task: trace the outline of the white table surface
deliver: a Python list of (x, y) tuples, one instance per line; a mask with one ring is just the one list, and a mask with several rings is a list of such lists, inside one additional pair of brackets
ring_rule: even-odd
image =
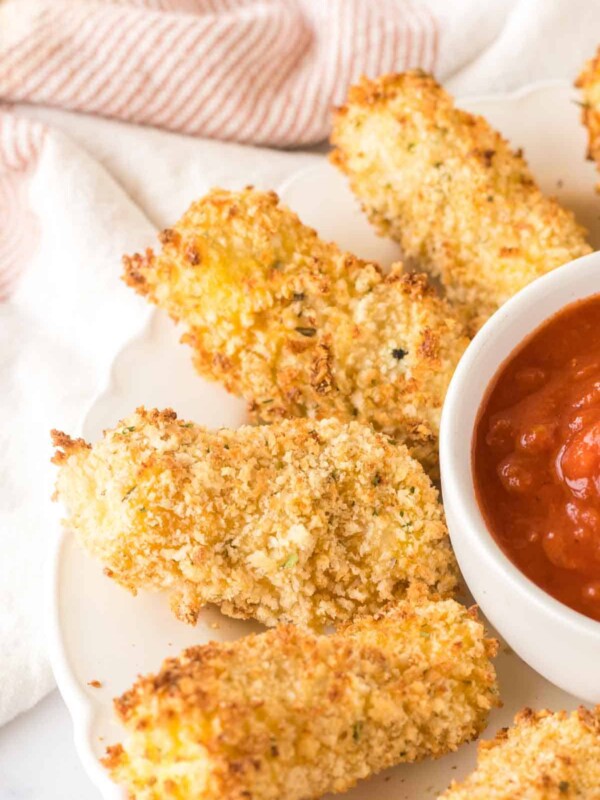
[(33, 709), (21, 715), (0, 729), (0, 800), (100, 800), (100, 796), (85, 774), (77, 756), (73, 742), (71, 721), (63, 701), (58, 692), (54, 691)]

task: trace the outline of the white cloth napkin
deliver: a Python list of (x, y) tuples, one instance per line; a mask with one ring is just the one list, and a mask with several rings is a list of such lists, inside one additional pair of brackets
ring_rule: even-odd
[[(0, 297), (0, 384), (0, 477), (0, 724), (36, 702), (52, 685), (42, 632), (43, 578), (53, 477), (48, 430), (56, 426), (77, 435), (86, 411), (106, 383), (115, 353), (144, 325), (150, 308), (119, 281), (121, 255), (154, 242), (155, 230), (175, 221), (191, 200), (217, 184), (236, 189), (250, 182), (262, 188), (275, 188), (299, 168), (323, 156), (261, 149), (215, 142), (41, 106), (19, 105), (0, 115)], [(440, 23), (439, 64), (450, 88), (463, 94), (511, 89), (533, 79), (562, 77), (571, 81), (600, 38), (600, 3), (596, 0), (459, 0), (426, 0)], [(0, 24), (0, 79), (3, 67), (1, 49), (9, 31)], [(0, 12), (9, 6), (15, 0), (2, 0)]]

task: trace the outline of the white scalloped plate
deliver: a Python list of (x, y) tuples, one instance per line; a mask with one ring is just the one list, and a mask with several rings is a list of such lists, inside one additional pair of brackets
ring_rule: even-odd
[[(130, 686), (137, 674), (157, 670), (164, 658), (191, 644), (236, 638), (261, 626), (229, 620), (213, 609), (205, 611), (195, 629), (174, 620), (163, 597), (146, 593), (134, 598), (102, 575), (102, 569), (76, 546), (71, 535), (61, 530), (57, 518), (52, 525), (55, 541), (51, 581), (49, 624), (51, 656), (57, 682), (73, 718), (75, 742), (83, 764), (105, 800), (123, 800), (125, 794), (111, 783), (98, 761), (108, 743), (119, 741), (122, 734), (112, 715), (112, 699)], [(600, 244), (599, 202), (593, 190), (596, 179), (593, 167), (584, 160), (585, 140), (573, 91), (561, 82), (535, 85), (510, 96), (470, 99), (460, 105), (484, 115), (517, 146), (522, 146), (543, 189), (559, 196), (591, 230), (593, 244)], [(209, 426), (238, 426), (244, 419), (243, 404), (227, 395), (220, 387), (204, 382), (193, 373), (188, 350), (177, 342), (179, 334), (162, 313), (156, 311), (143, 334), (126, 344), (114, 363), (110, 385), (91, 407), (82, 433), (91, 440), (137, 405), (173, 407), (181, 414)], [(342, 177), (327, 162), (299, 173), (279, 189), (284, 201), (322, 234), (359, 255), (388, 265), (400, 256), (395, 245), (377, 237), (362, 216)], [(472, 744), (438, 761), (397, 767), (363, 783), (346, 796), (351, 800), (419, 798), (429, 800), (472, 767), (476, 753)], [(496, 660), (505, 708), (492, 714), (489, 733), (509, 723), (515, 712), (524, 705), (572, 708), (578, 702), (542, 679), (504, 647)], [(90, 687), (89, 681), (101, 681), (101, 688)]]

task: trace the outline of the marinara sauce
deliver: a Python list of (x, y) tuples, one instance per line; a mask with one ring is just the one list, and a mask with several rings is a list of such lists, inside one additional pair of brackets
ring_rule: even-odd
[(492, 382), (480, 410), (473, 443), (473, 474), (478, 501), (490, 532), (513, 563), (536, 584), (567, 605), (592, 618), (600, 620), (600, 294), (568, 306), (536, 330), (502, 365)]

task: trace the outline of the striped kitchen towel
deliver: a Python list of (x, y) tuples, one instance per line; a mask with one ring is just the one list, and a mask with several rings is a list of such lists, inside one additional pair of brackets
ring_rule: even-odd
[[(449, 10), (434, 0), (0, 0), (0, 98), (11, 101), (44, 104), (112, 117), (204, 137), (281, 146), (303, 145), (323, 140), (328, 133), (331, 106), (344, 100), (348, 85), (362, 74), (374, 75), (418, 66), (444, 77), (469, 58), (470, 49), (480, 49), (485, 27), (477, 24), (480, 14), (472, 12), (458, 47), (457, 24), (444, 20)], [(455, 19), (463, 6), (473, 8), (473, 3), (460, 0), (452, 5)]]
[(0, 302), (8, 298), (22, 266), (36, 249), (39, 236), (39, 227), (37, 218), (30, 209), (27, 188), (29, 176), (34, 169), (45, 132), (44, 127), (38, 123), (22, 119), (12, 114), (0, 112)]

